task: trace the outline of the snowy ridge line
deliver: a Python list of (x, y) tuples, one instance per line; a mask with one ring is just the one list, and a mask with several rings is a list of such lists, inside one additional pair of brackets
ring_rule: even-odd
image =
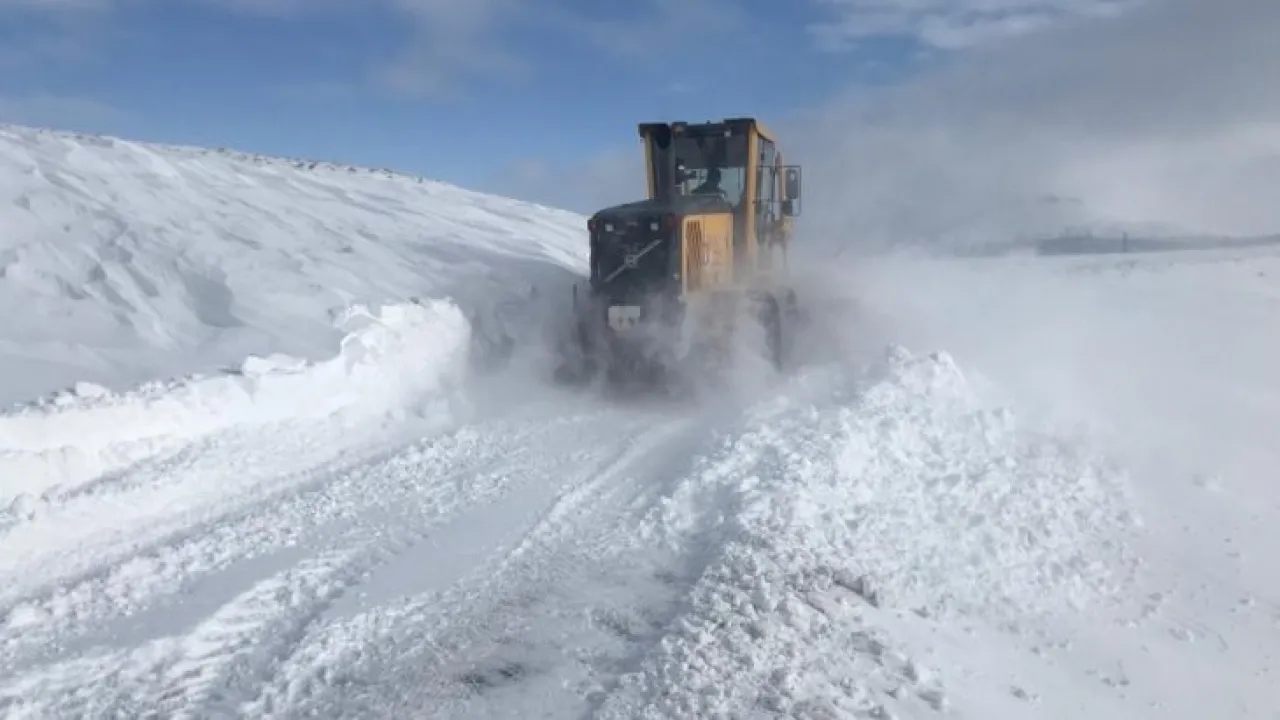
[[(219, 158), (267, 169), (300, 171), (337, 176), (364, 175), (366, 180), (387, 180), (399, 183), (414, 183), (431, 190), (481, 198), (491, 197), (485, 194), (446, 182), (391, 168), (359, 165), (332, 160), (267, 154), (226, 147), (213, 147), (135, 140), (109, 134), (74, 131), (9, 123), (0, 123), (0, 135), (24, 139), (56, 140), (73, 147), (128, 150), (151, 162), (156, 168), (160, 168), (174, 158), (186, 159)], [(576, 213), (531, 202), (511, 199), (512, 205), (518, 207), (534, 207), (566, 216), (578, 217)]]
[[(918, 357), (894, 347), (878, 379), (863, 389), (835, 386), (827, 399), (813, 403), (796, 400), (788, 412), (771, 414), (734, 442), (738, 450), (691, 479), (690, 495), (716, 499), (724, 521), (706, 537), (716, 550), (689, 597), (689, 608), (633, 673), (626, 674), (600, 709), (598, 717), (705, 717), (761, 711), (807, 716), (839, 716), (936, 710), (948, 704), (945, 679), (895, 644), (889, 621), (926, 624), (963, 617), (1017, 634), (1031, 621), (1062, 613), (1073, 617), (1097, 604), (1113, 602), (1132, 579), (1135, 562), (1125, 543), (1136, 522), (1130, 513), (1125, 479), (1083, 451), (1031, 436), (1006, 409), (983, 407), (955, 363), (945, 353)], [(689, 526), (687, 504), (654, 515), (655, 536), (676, 537)]]
[(346, 334), (337, 353), (328, 360), (313, 363), (283, 355), (247, 358), (238, 369), (216, 377), (196, 376), (174, 382), (149, 384), (119, 395), (86, 383), (48, 403), (33, 405), (0, 416), (0, 508), (22, 494), (41, 495), (59, 486), (65, 490), (156, 455), (176, 451), (189, 442), (232, 427), (260, 425), (293, 420), (325, 419), (339, 413), (352, 420), (405, 411), (432, 394), (446, 393), (465, 366), (470, 328), (457, 306), (444, 299), (385, 306), (375, 312), (365, 305), (353, 305), (334, 323)]

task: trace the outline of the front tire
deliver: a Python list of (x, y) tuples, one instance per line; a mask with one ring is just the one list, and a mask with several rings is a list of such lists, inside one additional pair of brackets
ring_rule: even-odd
[(780, 372), (785, 368), (786, 357), (783, 332), (783, 313), (781, 305), (773, 295), (765, 295), (757, 300), (757, 319), (764, 332), (766, 354), (771, 365), (775, 371)]

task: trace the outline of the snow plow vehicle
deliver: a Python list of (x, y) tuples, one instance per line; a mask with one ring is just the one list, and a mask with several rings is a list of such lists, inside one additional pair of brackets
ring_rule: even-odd
[(737, 118), (705, 123), (661, 122), (638, 124), (647, 170), (648, 198), (602, 209), (589, 216), (589, 278), (573, 288), (573, 328), (556, 374), (561, 381), (578, 382), (603, 376), (609, 384), (640, 382), (646, 385), (684, 378), (697, 371), (720, 372), (744, 351), (766, 360), (777, 371), (786, 365), (791, 321), (797, 316), (797, 294), (787, 284), (787, 252), (800, 202), (800, 167), (785, 164), (776, 137), (755, 118)]

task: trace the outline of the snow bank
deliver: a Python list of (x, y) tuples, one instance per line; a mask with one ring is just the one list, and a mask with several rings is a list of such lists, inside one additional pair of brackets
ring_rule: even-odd
[(331, 324), (334, 316), (352, 305), (406, 302), (413, 297), (449, 297), (470, 317), (490, 317), (506, 300), (526, 301), (534, 288), (543, 296), (569, 297), (569, 283), (586, 265), (585, 219), (578, 215), (383, 170), (0, 126), (0, 307), (18, 309), (0, 317), (0, 405), (22, 403), (82, 380), (120, 391), (154, 379), (210, 372), (250, 355), (286, 354), (321, 361), (339, 338)]
[(1085, 712), (1079, 702), (1095, 692), (1064, 693), (1061, 717), (1167, 715), (1191, 718), (1267, 715), (1276, 696), (1257, 669), (1271, 663), (1280, 640), (1274, 606), (1254, 599), (1280, 597), (1280, 578), (1273, 558), (1280, 541), (1278, 485), (1280, 408), (1280, 336), (1271, 331), (1280, 315), (1280, 252), (1273, 248), (1244, 249), (972, 261), (883, 258), (831, 269), (849, 279), (863, 305), (904, 345), (945, 347), (969, 370), (998, 380), (1024, 421), (1034, 414), (1068, 425), (1125, 465), (1145, 525), (1139, 543), (1144, 573), (1128, 607), (1090, 617), (1096, 628), (1075, 632), (1071, 653), (1053, 653), (1054, 674), (1108, 673), (1124, 667), (1122, 692), (1131, 705), (1115, 712)]
[(813, 403), (789, 400), (761, 413), (756, 428), (739, 439), (685, 488), (685, 499), (653, 519), (653, 533), (673, 543), (689, 543), (690, 514), (722, 518), (708, 543), (715, 550), (691, 597), (689, 610), (604, 707), (609, 717), (700, 717), (757, 710), (814, 716), (900, 711), (914, 706), (939, 708), (948, 702), (943, 679), (896, 643), (878, 617), (886, 612), (931, 624), (959, 618), (991, 624), (1015, 633), (1055, 613), (1076, 613), (1118, 596), (1133, 569), (1124, 538), (1133, 527), (1123, 477), (1068, 444), (1026, 433), (1007, 409), (986, 407), (947, 354), (916, 357), (899, 349), (890, 353), (880, 378), (864, 390), (851, 387), (823, 398), (831, 378), (811, 378)]
[(116, 393), (82, 382), (72, 391), (0, 416), (0, 508), (20, 495), (45, 493), (58, 486), (75, 486), (148, 457), (178, 449), (197, 439), (237, 425), (265, 425), (286, 420), (324, 419), (336, 415), (351, 422), (384, 414), (417, 410), (448, 392), (466, 368), (470, 326), (457, 306), (445, 300), (417, 303), (391, 305), (375, 310), (362, 305), (351, 306), (334, 325), (345, 335), (336, 354), (328, 360), (313, 362), (285, 355), (251, 356), (236, 369), (221, 375), (146, 385), (130, 392)]

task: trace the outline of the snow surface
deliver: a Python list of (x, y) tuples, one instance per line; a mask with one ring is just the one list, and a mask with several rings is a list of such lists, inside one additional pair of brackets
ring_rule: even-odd
[[(1280, 645), (1280, 576), (1267, 550), (1278, 546), (1279, 346), (1268, 331), (1280, 313), (1280, 253), (1270, 249), (1012, 258), (867, 257), (804, 279), (813, 321), (803, 366), (774, 381), (741, 381), (718, 397), (625, 401), (547, 384), (544, 341), (585, 253), (581, 217), (390, 173), (8, 127), (0, 133), (4, 302), (18, 308), (0, 328), (0, 376), (13, 409), (0, 416), (0, 709), (6, 717), (914, 717), (1276, 717), (1274, 656)], [(515, 348), (496, 366), (490, 349)]]
[(557, 285), (587, 262), (580, 241), (584, 219), (570, 213), (473, 193), (437, 182), (377, 170), (193, 148), (170, 147), (0, 125), (0, 305), (10, 310), (0, 323), (0, 403), (21, 402), (84, 381), (123, 390), (145, 382), (239, 365), (247, 355), (285, 354), (316, 360), (327, 357), (346, 331), (334, 323), (352, 304), (402, 302), (428, 293), (446, 295), (467, 312), (492, 321), (504, 301), (522, 301), (541, 285)]

